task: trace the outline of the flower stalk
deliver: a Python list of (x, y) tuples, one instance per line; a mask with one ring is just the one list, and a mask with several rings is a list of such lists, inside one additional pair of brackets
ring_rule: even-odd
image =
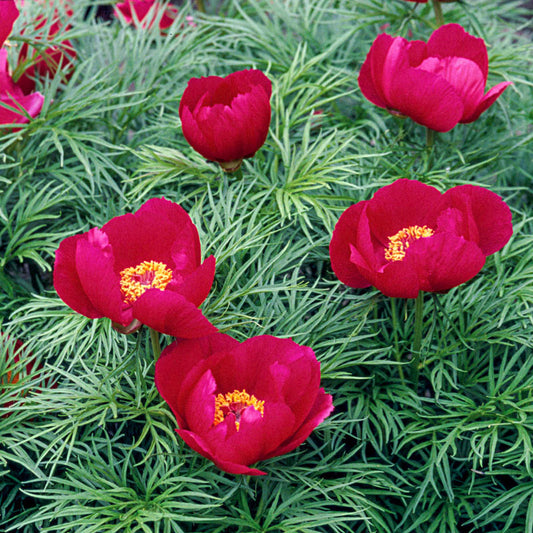
[(161, 352), (160, 340), (159, 336), (159, 332), (151, 328), (149, 328), (151, 344), (155, 363), (159, 359)]
[(396, 299), (391, 298), (391, 311), (393, 327), (394, 351), (396, 360), (398, 363), (399, 374), (402, 384), (406, 383), (405, 382), (405, 378), (402, 365), (401, 367), (401, 355), (399, 347), (398, 336), (398, 328), (399, 324), (396, 306)]
[(423, 317), (423, 304), (424, 292), (420, 290), (415, 302), (415, 312), (414, 335), (412, 349), (411, 372), (412, 379), (415, 392), (418, 386), (420, 360), (422, 339)]
[(445, 23), (442, 10), (441, 2), (438, 0), (432, 0), (437, 26), (443, 26)]

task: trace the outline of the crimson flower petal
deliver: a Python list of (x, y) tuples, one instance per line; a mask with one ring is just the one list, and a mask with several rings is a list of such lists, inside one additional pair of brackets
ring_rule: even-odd
[(495, 102), (508, 86), (512, 84), (512, 82), (501, 82), (489, 90), (483, 97), (473, 112), (469, 115), (464, 115), (461, 121), (463, 123), (470, 123), (476, 120), (487, 109)]
[(15, 21), (19, 15), (19, 11), (14, 0), (2, 0), (0, 3), (0, 46), (2, 46), (11, 32)]
[(153, 288), (148, 290), (137, 300), (132, 304), (133, 310), (133, 316), (146, 325), (159, 332), (182, 338), (191, 338), (204, 336), (216, 332), (217, 328), (213, 326), (196, 306), (182, 295), (172, 291)]
[(444, 194), (444, 201), (448, 204), (472, 215), (476, 228), (477, 237), (476, 241), (483, 254), (487, 256), (499, 251), (509, 240), (513, 233), (512, 222), (512, 215), (510, 209), (500, 196), (489, 190), (482, 187), (470, 185), (463, 185), (452, 188)]
[(488, 73), (488, 56), (484, 40), (468, 34), (459, 24), (445, 24), (433, 32), (429, 39), (427, 44), (428, 52), (428, 56), (434, 56), (439, 58), (450, 57), (460, 57), (471, 60), (479, 66), (483, 77), (486, 80)]
[(341, 216), (335, 227), (329, 248), (332, 268), (338, 279), (347, 285), (354, 288), (364, 288), (370, 286), (370, 282), (362, 275), (356, 265), (350, 260), (351, 252), (349, 244), (358, 233), (359, 229), (359, 221), (366, 202), (359, 202), (346, 210)]
[(114, 270), (113, 263), (113, 252), (106, 234), (101, 230), (95, 228), (86, 233), (86, 238), (78, 239), (75, 253), (76, 269), (83, 290), (95, 308), (99, 310), (101, 316), (106, 316), (114, 322), (127, 326), (133, 319), (131, 309), (126, 307), (121, 295), (118, 277)]

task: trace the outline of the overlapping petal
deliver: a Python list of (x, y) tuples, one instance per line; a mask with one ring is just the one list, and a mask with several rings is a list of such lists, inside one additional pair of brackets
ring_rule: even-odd
[(373, 198), (350, 207), (341, 216), (334, 230), (330, 245), (332, 268), (341, 281), (355, 288), (373, 285), (386, 295), (392, 297), (416, 298), (419, 291), (443, 292), (469, 280), (481, 270), (487, 256), (501, 249), (512, 236), (511, 212), (503, 200), (493, 192), (478, 186), (468, 185), (455, 187), (443, 194), (433, 187), (414, 180), (400, 179), (376, 192)]
[(94, 228), (83, 234), (67, 238), (58, 247), (54, 269), (54, 287), (64, 302), (76, 311), (90, 318), (109, 317), (121, 332), (127, 332), (130, 324), (139, 322), (161, 332), (185, 338), (203, 336), (217, 331), (198, 308), (208, 294), (214, 279), (215, 259), (211, 256), (202, 263), (198, 232), (187, 213), (178, 205), (163, 198), (148, 200), (136, 213), (116, 217), (100, 228)]
[(427, 43), (420, 41), (408, 41), (401, 37), (392, 37), (384, 33), (377, 36), (361, 68), (358, 80), (363, 95), (374, 104), (395, 113), (410, 117), (416, 122), (434, 130), (444, 132), (450, 130), (458, 123), (472, 122), (496, 100), (510, 83), (503, 82), (484, 95), (488, 72), (488, 57), (484, 41), (469, 34), (459, 24), (447, 24), (434, 31)]
[[(254, 337), (240, 344), (227, 335), (216, 334), (201, 338), (176, 342), (165, 349), (156, 364), (155, 380), (157, 388), (176, 416), (179, 426), (178, 433), (195, 450), (227, 472), (257, 475), (265, 473), (249, 466), (255, 462), (289, 452), (304, 441), (312, 431), (333, 409), (331, 397), (320, 388), (320, 367), (312, 350), (288, 340), (267, 336)], [(215, 423), (215, 396), (242, 390), (265, 404), (263, 412), (259, 411), (255, 404), (230, 406), (222, 421)]]
[(191, 146), (207, 159), (221, 163), (237, 161), (253, 156), (266, 140), (271, 116), (270, 100), (271, 92), (271, 83), (261, 71), (251, 69), (235, 72), (224, 78), (214, 76), (190, 80), (180, 102), (179, 112), (184, 136)]

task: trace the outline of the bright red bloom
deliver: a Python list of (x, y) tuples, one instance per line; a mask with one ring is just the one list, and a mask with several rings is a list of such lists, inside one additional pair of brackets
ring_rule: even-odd
[(320, 387), (320, 365), (311, 349), (288, 340), (265, 335), (251, 338), (241, 343), (225, 334), (215, 334), (202, 338), (176, 342), (165, 349), (156, 364), (155, 383), (161, 395), (175, 414), (179, 427), (176, 431), (189, 446), (227, 472), (235, 474), (263, 475), (262, 471), (248, 467), (258, 461), (288, 453), (301, 444), (309, 435), (333, 410), (332, 397)]
[(498, 195), (482, 187), (471, 185), (456, 186), (442, 194), (435, 188), (415, 180), (401, 179), (376, 191), (372, 199), (354, 204), (342, 214), (334, 230), (330, 245), (331, 266), (340, 281), (353, 288), (363, 288), (373, 285), (386, 295), (392, 297), (416, 298), (419, 291), (443, 292), (469, 280), (479, 272), (485, 263), (485, 258), (499, 250), (507, 243), (512, 234), (511, 211)]
[(252, 69), (235, 72), (224, 78), (215, 76), (190, 79), (180, 102), (179, 111), (184, 136), (193, 149), (209, 160), (219, 162), (223, 168), (230, 171), (238, 168), (243, 159), (252, 157), (265, 142), (268, 132), (271, 116), (270, 98), (271, 94), (271, 82), (261, 71)]
[(216, 328), (204, 317), (198, 307), (208, 295), (215, 274), (215, 257), (210, 255), (202, 264), (198, 231), (188, 215), (179, 205), (161, 198), (148, 200), (137, 212), (113, 218), (100, 229), (94, 228), (83, 234), (69, 237), (62, 241), (56, 253), (54, 272), (54, 286), (62, 300), (75, 311), (90, 318), (108, 317), (116, 324), (117, 330), (128, 333), (145, 324), (157, 331), (179, 337), (191, 338), (215, 332)]
[(436, 131), (444, 132), (450, 130), (458, 123), (469, 123), (475, 121), (503, 92), (510, 82), (501, 82), (484, 94), (488, 73), (488, 56), (484, 41), (469, 34), (459, 24), (447, 24), (434, 31), (427, 43), (420, 41), (409, 41), (401, 37), (394, 38), (387, 34), (380, 34), (374, 42), (361, 68), (358, 80), (359, 86), (364, 96), (373, 103), (394, 113), (408, 116), (416, 122)]
[(144, 29), (148, 29), (152, 28), (159, 15), (160, 11), (164, 9), (164, 11), (159, 21), (159, 26), (160, 30), (168, 29), (172, 24), (178, 14), (178, 9), (170, 4), (164, 8), (163, 4), (156, 0), (127, 0), (123, 2), (115, 5), (115, 16), (123, 19), (126, 23), (138, 26)]

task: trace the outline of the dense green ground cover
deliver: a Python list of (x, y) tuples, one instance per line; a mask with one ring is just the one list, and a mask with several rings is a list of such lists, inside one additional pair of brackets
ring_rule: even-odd
[[(26, 343), (49, 376), (48, 386), (28, 390), (28, 376), (0, 391), (1, 403), (19, 392), (19, 400), (0, 421), (0, 530), (26, 533), (37, 531), (98, 533), (111, 532), (461, 532), (533, 532), (533, 347), (532, 128), (533, 111), (531, 33), (518, 3), (483, 0), (444, 5), (444, 17), (486, 40), (490, 61), (489, 86), (507, 79), (515, 83), (477, 122), (438, 135), (432, 156), (426, 148), (424, 129), (410, 121), (399, 121), (363, 98), (356, 84), (358, 70), (382, 24), (390, 34), (427, 38), (435, 26), (431, 6), (395, 0), (268, 0), (207, 2), (207, 15), (194, 14), (197, 27), (184, 24), (176, 37), (83, 19), (86, 2), (76, 0), (73, 27), (69, 32), (79, 55), (74, 75), (64, 87), (54, 80), (40, 89), (47, 98), (42, 114), (22, 131), (0, 138), (0, 303), (2, 330)], [(176, 421), (153, 385), (154, 364), (146, 329), (126, 337), (115, 332), (107, 319), (90, 321), (61, 303), (50, 282), (54, 253), (62, 239), (137, 209), (147, 199), (162, 196), (180, 203), (199, 227), (204, 254), (217, 257), (215, 284), (201, 309), (218, 328), (240, 340), (268, 332), (312, 347), (321, 363), (323, 387), (334, 397), (335, 412), (296, 451), (260, 464), (269, 474), (261, 478), (227, 475), (183, 444), (174, 431)], [(513, 212), (514, 235), (503, 250), (490, 257), (478, 277), (444, 295), (426, 295), (421, 379), (418, 391), (400, 379), (400, 366), (408, 373), (415, 301), (391, 300), (374, 289), (352, 290), (340, 283), (331, 271), (327, 245), (341, 211), (399, 177), (415, 178), (443, 190), (465, 182), (486, 186), (503, 197)], [(227, 176), (192, 150), (182, 136), (178, 116), (179, 100), (190, 76), (222, 75), (251, 66), (263, 70), (273, 82), (271, 129), (265, 147), (243, 165), (243, 179)], [(0, 375), (13, 364), (0, 355)]]

